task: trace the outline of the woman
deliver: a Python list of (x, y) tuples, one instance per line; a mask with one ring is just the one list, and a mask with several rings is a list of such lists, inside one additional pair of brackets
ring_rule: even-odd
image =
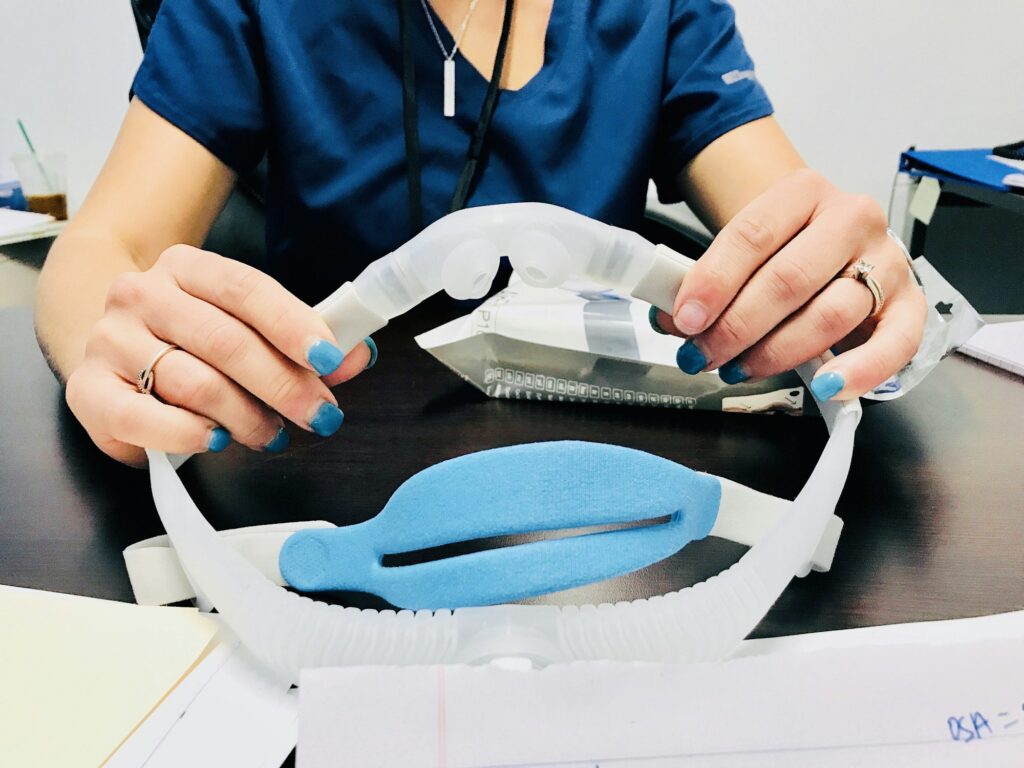
[[(222, 450), (232, 439), (256, 450), (281, 451), (289, 442), (284, 420), (327, 437), (339, 428), (343, 416), (330, 389), (371, 365), (377, 350), (370, 339), (343, 358), (326, 326), (309, 307), (373, 259), (403, 243), (422, 225), (459, 206), (530, 200), (558, 204), (620, 226), (636, 226), (642, 215), (648, 178), (656, 180), (662, 200), (686, 200), (719, 235), (679, 291), (673, 314), (653, 318), (664, 331), (688, 337), (678, 353), (679, 367), (689, 374), (716, 367), (729, 383), (785, 371), (833, 346), (850, 347), (820, 370), (811, 388), (820, 399), (857, 397), (898, 371), (914, 354), (922, 334), (926, 305), (879, 207), (867, 198), (846, 194), (806, 167), (775, 121), (734, 24), (733, 11), (723, 0), (449, 0), (377, 2), (266, 0), (165, 0), (134, 85), (134, 96), (111, 155), (81, 210), (54, 246), (41, 276), (37, 314), (39, 342), (67, 387), (67, 402), (100, 448), (125, 463), (145, 461), (140, 445), (180, 453)], [(267, 244), (274, 277), (198, 249), (239, 174), (266, 154), (269, 165)], [(178, 347), (159, 359), (152, 397), (138, 390), (135, 374), (170, 343)], [(860, 260), (874, 266), (869, 281), (841, 276)], [(486, 115), (491, 72), (501, 97), (489, 120)], [(466, 161), (467, 146), (480, 150), (475, 172)]]

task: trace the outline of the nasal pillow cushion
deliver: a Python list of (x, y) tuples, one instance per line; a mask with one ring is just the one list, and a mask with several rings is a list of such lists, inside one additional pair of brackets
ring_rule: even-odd
[[(719, 479), (644, 452), (613, 445), (573, 441), (525, 444), (470, 454), (434, 465), (403, 482), (377, 517), (363, 523), (339, 528), (302, 530), (290, 536), (280, 551), (279, 568), (288, 584), (303, 591), (348, 590), (372, 593), (401, 608), (434, 609), (499, 604), (583, 585), (631, 572), (676, 553), (690, 541), (706, 537), (716, 522), (722, 493)], [(495, 536), (649, 520), (669, 516), (671, 520), (660, 524), (539, 541), (410, 565), (384, 567), (382, 557)]]

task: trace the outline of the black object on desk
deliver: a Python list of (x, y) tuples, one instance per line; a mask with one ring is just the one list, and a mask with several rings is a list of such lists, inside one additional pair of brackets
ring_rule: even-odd
[(913, 218), (901, 228), (899, 211), (891, 211), (894, 227), (900, 228), (913, 257), (924, 255), (953, 286), (982, 314), (1024, 314), (1024, 194), (1003, 184), (1005, 177), (1015, 174), (1014, 168), (991, 159), (989, 150), (970, 150), (918, 151), (911, 149), (901, 155), (901, 177), (906, 174), (913, 178), (935, 179), (940, 186), (938, 201), (928, 223)]
[(1016, 142), (998, 146), (993, 149), (993, 154), (997, 156), (1020, 161), (1024, 161), (1024, 140)]
[(953, 286), (982, 314), (1024, 314), (1024, 197), (1010, 192), (997, 192), (947, 180), (942, 185), (942, 193), (929, 226), (915, 220), (909, 248), (914, 255), (924, 255)]

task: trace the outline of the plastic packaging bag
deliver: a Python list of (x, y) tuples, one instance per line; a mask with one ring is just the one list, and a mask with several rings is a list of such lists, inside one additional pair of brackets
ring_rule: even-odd
[[(611, 291), (579, 283), (546, 289), (530, 287), (513, 275), (508, 287), (481, 304), (473, 312), (418, 336), (416, 343), (489, 397), (562, 401), (582, 401), (748, 413), (819, 414), (817, 404), (794, 371), (752, 383), (727, 385), (714, 370), (691, 376), (681, 374), (674, 359), (682, 339), (657, 333), (649, 325), (647, 303)], [(875, 400), (893, 400), (907, 393), (948, 354), (966, 341), (983, 323), (970, 304), (921, 257), (913, 264), (929, 299), (929, 318), (920, 349), (907, 367), (864, 397)], [(936, 309), (937, 303), (948, 313), (942, 316)]]
[(912, 261), (915, 276), (925, 292), (928, 302), (928, 316), (922, 341), (917, 352), (908, 365), (873, 391), (864, 395), (865, 399), (882, 401), (896, 399), (907, 393), (929, 374), (941, 360), (964, 344), (984, 325), (984, 321), (969, 302), (922, 256)]

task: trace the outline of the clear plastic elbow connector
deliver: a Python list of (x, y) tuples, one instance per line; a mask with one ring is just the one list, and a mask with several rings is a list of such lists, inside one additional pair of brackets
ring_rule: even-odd
[[(525, 657), (537, 665), (582, 660), (704, 661), (725, 658), (753, 630), (794, 576), (804, 576), (832, 518), (849, 469), (860, 406), (855, 402), (819, 404), (831, 437), (805, 486), (772, 529), (727, 570), (703, 582), (662, 596), (601, 606), (501, 605), (430, 611), (382, 611), (347, 608), (310, 599), (279, 587), (217, 534), (193, 502), (165, 453), (147, 451), (156, 506), (184, 571), (201, 602), (216, 607), (227, 626), (285, 683), (297, 683), (301, 668), (358, 664), (474, 663), (507, 656)], [(489, 288), (502, 254), (507, 254), (522, 280), (535, 286), (557, 286), (570, 277), (600, 283), (669, 311), (691, 261), (635, 234), (550, 205), (525, 203), (466, 209), (439, 220), (396, 251), (380, 259), (317, 306), (345, 352), (395, 317), (442, 289), (458, 298), (481, 297)], [(723, 479), (723, 494), (757, 493)], [(822, 360), (818, 359), (797, 369), (807, 383)]]
[(529, 286), (556, 287), (572, 277), (597, 283), (670, 310), (676, 290), (692, 261), (662, 246), (656, 246), (631, 231), (613, 227), (559, 207), (538, 203), (521, 203), (461, 209), (436, 222), (395, 251), (371, 263), (352, 282), (346, 283), (316, 307), (333, 331), (342, 349), (346, 351), (390, 320), (442, 290), (457, 299), (481, 298), (489, 290), (503, 254), (508, 256), (513, 268)]

